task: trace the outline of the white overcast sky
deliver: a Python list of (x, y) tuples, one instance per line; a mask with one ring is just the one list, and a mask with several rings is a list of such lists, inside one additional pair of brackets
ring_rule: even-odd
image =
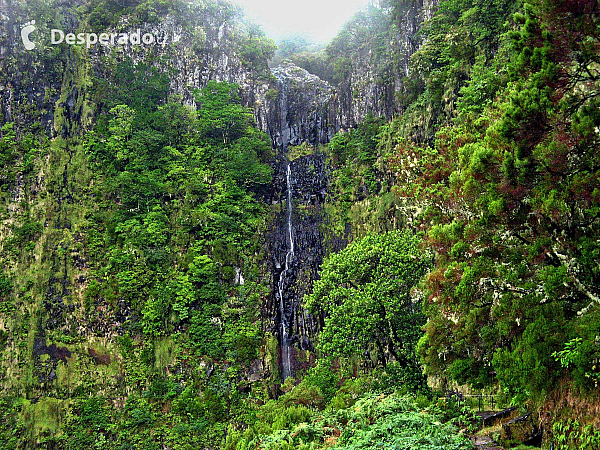
[(289, 36), (301, 34), (306, 36), (310, 40), (320, 43), (325, 43), (335, 36), (345, 22), (361, 9), (367, 5), (368, 0), (239, 0), (230, 0), (244, 7), (245, 16), (255, 23), (261, 25), (267, 36), (277, 41), (279, 38)]

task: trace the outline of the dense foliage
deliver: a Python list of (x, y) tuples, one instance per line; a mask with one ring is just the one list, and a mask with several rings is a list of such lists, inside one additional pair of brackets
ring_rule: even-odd
[[(276, 48), (258, 27), (240, 22), (240, 8), (225, 1), (89, 0), (61, 18), (62, 2), (14, 2), (21, 18), (34, 12), (49, 23), (79, 22), (94, 29), (163, 26), (162, 18), (173, 20), (185, 42), (155, 51), (88, 52), (82, 47), (36, 49), (39, 61), (3, 50), (1, 64), (17, 64), (23, 74), (0, 72), (1, 91), (16, 86), (16, 95), (0, 119), (0, 341), (1, 357), (0, 444), (5, 448), (90, 448), (361, 449), (365, 448), (468, 449), (472, 445), (457, 429), (473, 431), (473, 415), (444, 394), (451, 389), (504, 394), (513, 405), (535, 410), (548, 437), (561, 448), (595, 448), (599, 440), (597, 409), (600, 399), (600, 152), (600, 6), (588, 0), (441, 0), (427, 21), (423, 0), (387, 0), (374, 3), (354, 17), (324, 49), (315, 49), (299, 38), (282, 41), (275, 61), (287, 58), (333, 84), (341, 108), (354, 101), (365, 120), (336, 134), (323, 150), (329, 167), (323, 231), (328, 253), (303, 301), (319, 333), (295, 355), (295, 377), (280, 383), (278, 343), (266, 309), (272, 307), (272, 275), (264, 241), (278, 206), (270, 207), (274, 156), (270, 138), (256, 129), (253, 107), (265, 112), (253, 89), (271, 101), (279, 94), (267, 68)], [(289, 150), (290, 161), (315, 151), (305, 143)], [(181, 78), (182, 65), (198, 66), (189, 80)], [(317, 208), (295, 202), (294, 217)], [(239, 78), (245, 86), (217, 80)]]
[(325, 324), (319, 336), (319, 349), (326, 355), (337, 357), (348, 357), (374, 354), (373, 358), (384, 365), (391, 359), (408, 368), (415, 363), (414, 349), (423, 321), (419, 309), (419, 298), (412, 295), (416, 285), (428, 269), (428, 257), (420, 251), (415, 237), (403, 232), (390, 232), (385, 234), (369, 236), (351, 243), (347, 248), (325, 260), (322, 266), (320, 277), (314, 284), (313, 292), (305, 299), (307, 308), (325, 313)]
[[(542, 402), (562, 377), (572, 378), (576, 390), (595, 399), (598, 375), (598, 244), (598, 198), (597, 106), (598, 11), (596, 3), (536, 1), (526, 5), (518, 13), (510, 14), (517, 5), (496, 2), (486, 11), (497, 19), (476, 13), (477, 2), (442, 2), (439, 16), (425, 28), (428, 43), (412, 57), (416, 75), (427, 81), (405, 115), (388, 126), (382, 136), (390, 166), (398, 175), (398, 196), (413, 200), (420, 209), (420, 225), (427, 232), (426, 247), (436, 251), (436, 265), (427, 278), (429, 296), (424, 308), (429, 320), (419, 350), (428, 372), (480, 388), (498, 385), (512, 394), (515, 402), (534, 399)], [(427, 128), (437, 132), (430, 146), (419, 146), (420, 138), (410, 132), (411, 109), (444, 104), (443, 97), (455, 118), (446, 125)], [(491, 34), (493, 23), (508, 23), (505, 35)], [(468, 28), (478, 32), (465, 33), (460, 30), (467, 18), (481, 25)], [(452, 92), (438, 89), (452, 85), (451, 79), (459, 82)], [(453, 43), (445, 39), (448, 34), (465, 37)], [(477, 39), (477, 46), (468, 45), (471, 39)], [(441, 110), (433, 117), (444, 118)], [(447, 21), (453, 11), (459, 15)]]
[[(328, 210), (339, 232), (350, 229), (356, 237), (407, 223), (426, 233), (422, 250), (435, 252), (435, 265), (426, 278), (427, 293), (424, 310), (428, 320), (418, 350), (427, 373), (448, 387), (468, 384), (472, 388), (508, 392), (514, 404), (535, 405), (570, 420), (569, 405), (576, 403), (585, 423), (594, 423), (592, 408), (597, 400), (599, 348), (598, 285), (598, 119), (596, 102), (598, 86), (597, 2), (521, 2), (456, 0), (442, 1), (435, 16), (421, 27), (422, 47), (411, 57), (409, 73), (398, 98), (403, 115), (374, 129), (375, 143), (363, 145), (367, 121), (350, 132), (337, 135), (329, 146), (333, 172), (332, 202)], [(594, 439), (593, 427), (585, 432), (567, 427), (560, 440), (576, 445)], [(390, 2), (393, 18), (402, 17), (406, 3)], [(364, 175), (373, 169), (374, 183)], [(331, 347), (336, 340), (329, 335), (327, 345)], [(360, 164), (366, 156), (371, 163)]]
[(360, 378), (344, 384), (326, 408), (313, 403), (320, 398), (309, 386), (317, 381), (310, 374), (301, 384), (279, 398), (277, 402), (272, 401), (263, 406), (257, 413), (257, 423), (244, 432), (231, 431), (225, 445), (226, 449), (251, 449), (255, 448), (286, 450), (299, 449), (303, 450), (332, 448), (342, 450), (356, 450), (377, 447), (387, 448), (431, 450), (438, 449), (473, 449), (470, 439), (457, 434), (457, 427), (466, 426), (470, 419), (469, 414), (455, 406), (440, 408), (424, 397), (414, 397), (410, 395), (386, 394), (378, 392), (363, 393), (374, 386), (366, 378)]
[[(84, 296), (87, 325), (101, 335), (102, 327), (119, 323), (122, 336), (116, 341), (120, 356), (89, 348), (90, 357), (117, 375), (107, 379), (72, 375), (65, 378), (71, 398), (80, 399), (68, 405), (30, 402), (19, 398), (4, 406), (14, 414), (23, 411), (18, 427), (27, 427), (30, 420), (45, 441), (66, 448), (87, 448), (101, 442), (112, 447), (158, 448), (160, 442), (182, 448), (218, 443), (229, 412), (238, 402), (233, 386), (239, 366), (256, 358), (262, 336), (257, 321), (259, 300), (266, 291), (249, 276), (255, 270), (254, 252), (260, 251), (256, 236), (264, 222), (265, 211), (252, 191), (270, 182), (271, 170), (264, 162), (271, 157), (270, 141), (252, 126), (251, 113), (239, 104), (238, 87), (227, 83), (210, 83), (197, 94), (199, 111), (165, 99), (167, 79), (143, 65), (125, 63), (118, 67), (124, 78), (140, 79), (143, 71), (148, 86), (138, 86), (136, 100), (128, 103), (126, 88), (107, 99), (107, 114), (100, 117), (94, 130), (87, 133), (77, 151), (94, 170), (90, 190), (97, 206), (88, 210), (86, 246), (90, 250), (87, 275), (89, 282)], [(78, 348), (77, 323), (54, 333), (56, 325), (47, 320), (49, 336)], [(104, 388), (114, 397), (127, 389), (128, 395), (123, 409), (116, 409), (100, 393)], [(33, 240), (42, 230), (33, 222), (13, 237), (26, 241)], [(235, 267), (241, 267), (249, 279), (244, 286), (234, 286)], [(215, 361), (228, 361), (229, 371), (210, 375)], [(14, 430), (5, 429), (4, 443), (9, 449), (20, 443), (20, 439), (7, 440)], [(11, 292), (10, 278), (3, 278), (3, 297)], [(10, 126), (4, 126), (4, 141), (14, 139)], [(45, 424), (41, 417), (50, 406), (52, 422)], [(170, 413), (160, 414), (167, 404)], [(63, 420), (60, 433), (53, 433)], [(54, 389), (63, 389), (60, 382)]]
[[(3, 203), (0, 289), (2, 324), (2, 391), (0, 440), (2, 448), (201, 448), (220, 444), (228, 421), (240, 414), (250, 393), (240, 373), (256, 360), (266, 338), (259, 323), (260, 307), (268, 293), (265, 271), (259, 266), (263, 251), (261, 236), (270, 214), (260, 198), (272, 179), (270, 138), (256, 129), (252, 110), (242, 105), (239, 85), (210, 81), (185, 101), (170, 89), (176, 73), (170, 60), (150, 55), (109, 54), (99, 57), (102, 65), (92, 68), (84, 49), (74, 46), (69, 53), (55, 49), (56, 63), (71, 58), (74, 69), (66, 71), (63, 93), (56, 97), (54, 128), (60, 136), (50, 139), (34, 113), (21, 114), (15, 107), (15, 122), (3, 120), (0, 135), (1, 182)], [(184, 37), (195, 40), (200, 58), (210, 58), (212, 49), (202, 48), (213, 23), (223, 22), (222, 51), (237, 52), (240, 68), (263, 78), (275, 46), (258, 31), (235, 22), (238, 9), (227, 2), (205, 2), (192, 6), (179, 2), (128, 2), (96, 1), (76, 11), (93, 27), (109, 28), (126, 18), (134, 25), (155, 23), (168, 15), (180, 20)], [(35, 4), (30, 8), (41, 15), (42, 6)], [(56, 95), (48, 85), (46, 96)]]

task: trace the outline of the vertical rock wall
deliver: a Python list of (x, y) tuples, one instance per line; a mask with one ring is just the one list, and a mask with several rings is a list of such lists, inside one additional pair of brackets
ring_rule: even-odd
[[(302, 298), (309, 292), (311, 284), (318, 277), (318, 271), (324, 255), (324, 238), (321, 227), (324, 216), (323, 207), (327, 184), (327, 176), (324, 155), (320, 154), (304, 156), (289, 162), (284, 153), (280, 153), (277, 158), (274, 188), (277, 194), (275, 202), (279, 206), (269, 239), (274, 290), (272, 303), (268, 306), (272, 332), (278, 335), (282, 346), (282, 363), (284, 359), (284, 352), (288, 350), (291, 356), (291, 376), (299, 366), (299, 351), (313, 350), (312, 342), (319, 328), (320, 318), (312, 316), (302, 307)], [(288, 214), (288, 203), (291, 198), (291, 215)], [(290, 375), (284, 367), (283, 375)], [(294, 250), (290, 256), (291, 243)], [(289, 166), (289, 177), (285, 175)], [(288, 228), (291, 223), (291, 237)], [(283, 322), (285, 330), (281, 331)], [(287, 196), (290, 188), (291, 195)], [(290, 348), (285, 350), (284, 345)]]
[(334, 98), (334, 89), (330, 84), (289, 62), (286, 62), (272, 70), (275, 82), (266, 100), (268, 106), (267, 110), (266, 131), (270, 134), (274, 148), (284, 149), (289, 145), (298, 145), (304, 142), (316, 145), (328, 142), (337, 131), (334, 118), (336, 113)]
[(419, 48), (421, 44), (418, 33), (422, 23), (431, 17), (440, 0), (405, 0), (399, 4), (394, 11), (383, 10), (379, 19), (384, 23), (366, 24), (371, 30), (368, 41), (356, 43), (347, 56), (349, 67), (346, 75), (336, 86), (336, 99), (337, 107), (335, 124), (337, 128), (351, 128), (362, 122), (369, 115), (391, 119), (394, 115), (402, 113), (397, 97), (404, 91), (404, 78), (409, 75), (409, 59)]
[[(60, 28), (67, 32), (112, 30), (90, 30), (83, 2), (52, 5), (36, 4), (36, 10), (19, 2), (1, 14), (0, 26), (0, 122), (14, 121), (19, 129), (38, 122), (50, 137), (68, 137), (90, 128), (103, 107), (96, 104), (93, 89), (95, 78), (104, 79), (117, 62), (130, 58), (135, 63), (147, 63), (170, 75), (170, 95), (179, 95), (186, 104), (194, 105), (193, 92), (211, 80), (234, 82), (240, 85), (243, 101), (254, 110), (257, 126), (271, 136), (273, 147), (279, 150), (272, 196), (283, 207), (272, 229), (271, 246), (274, 286), (278, 286), (289, 245), (286, 237), (285, 200), (288, 186), (284, 171), (287, 147), (307, 142), (314, 145), (327, 143), (339, 129), (354, 127), (369, 114), (389, 118), (398, 112), (396, 93), (402, 89), (402, 78), (408, 73), (408, 58), (419, 47), (415, 35), (422, 21), (430, 15), (437, 0), (407, 1), (394, 36), (386, 46), (383, 56), (388, 58), (384, 73), (380, 73), (380, 55), (367, 45), (352, 50), (352, 69), (348, 77), (335, 86), (290, 63), (285, 63), (268, 74), (257, 61), (244, 61), (240, 47), (247, 31), (224, 3), (212, 8), (202, 3), (184, 6), (157, 21), (136, 23), (129, 17), (123, 17), (117, 28), (121, 31), (136, 29), (158, 36), (170, 44), (143, 47), (98, 45), (91, 48), (49, 45), (50, 28)], [(315, 278), (324, 254), (321, 228), (327, 178), (323, 155), (311, 155), (290, 162), (291, 173), (293, 237), (296, 243), (295, 254), (285, 281), (284, 308), (280, 310), (275, 303), (267, 306), (275, 332), (283, 318), (288, 322), (291, 346), (302, 351), (310, 349), (320, 320), (307, 314), (301, 306), (301, 300)], [(54, 262), (48, 271), (45, 293), (47, 298), (40, 307), (45, 310), (41, 324), (59, 328), (67, 326), (65, 320), (85, 287), (86, 254), (78, 254), (68, 261), (56, 247), (42, 249), (46, 259)], [(75, 248), (79, 237), (60, 221), (83, 194), (70, 189), (74, 167), (73, 153), (53, 155), (62, 167), (61, 184), (55, 189), (49, 186), (36, 186), (36, 191), (49, 190), (58, 207), (57, 222), (47, 222), (48, 229), (65, 234), (65, 249)], [(109, 326), (125, 319), (130, 312), (121, 310), (97, 323), (87, 323), (83, 333), (93, 329), (109, 335), (114, 332)], [(29, 20), (36, 20), (36, 31), (32, 35), (37, 47), (31, 51), (24, 50), (19, 31)], [(22, 198), (27, 187), (15, 186), (14, 199)], [(34, 203), (39, 200), (34, 195), (29, 200)]]
[[(278, 152), (272, 198), (279, 208), (269, 239), (273, 279), (273, 302), (267, 306), (272, 331), (279, 336), (281, 348), (282, 377), (292, 375), (301, 365), (301, 352), (313, 349), (313, 341), (324, 318), (311, 316), (303, 309), (302, 300), (316, 278), (325, 253), (322, 232), (327, 181), (327, 170), (323, 155), (304, 156), (290, 162), (287, 158), (287, 147), (305, 142), (315, 145), (327, 143), (338, 130), (355, 126), (371, 115), (390, 118), (399, 112), (397, 93), (403, 89), (403, 80), (408, 74), (410, 57), (419, 47), (416, 35), (422, 22), (431, 16), (437, 0), (406, 1), (403, 8), (396, 10), (394, 19), (389, 15), (389, 26), (395, 20), (392, 37), (383, 55), (368, 46), (353, 49), (351, 71), (336, 87), (288, 61), (272, 70), (274, 78), (268, 89), (259, 93), (264, 109), (257, 111), (257, 122), (271, 137), (273, 146)], [(292, 214), (288, 211), (290, 189)], [(291, 177), (287, 177), (288, 166), (291, 170)]]

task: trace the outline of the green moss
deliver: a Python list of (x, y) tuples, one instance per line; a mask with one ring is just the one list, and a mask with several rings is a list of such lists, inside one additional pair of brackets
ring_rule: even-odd
[(278, 356), (279, 345), (276, 336), (270, 335), (265, 336), (265, 357), (264, 355), (265, 364), (269, 369), (271, 374), (273, 382), (277, 384), (280, 383)]
[(41, 397), (36, 403), (26, 400), (21, 401), (22, 408), (19, 419), (28, 431), (30, 435), (31, 442), (35, 442), (40, 443), (43, 438), (50, 436), (56, 436), (60, 434), (61, 426), (65, 418), (65, 401), (47, 397)]
[(291, 162), (301, 157), (315, 154), (318, 150), (317, 148), (305, 142), (296, 146), (292, 146), (288, 147), (287, 157)]
[(157, 338), (154, 342), (154, 350), (155, 368), (160, 371), (165, 371), (167, 367), (173, 364), (176, 358), (177, 347), (176, 344), (172, 338)]

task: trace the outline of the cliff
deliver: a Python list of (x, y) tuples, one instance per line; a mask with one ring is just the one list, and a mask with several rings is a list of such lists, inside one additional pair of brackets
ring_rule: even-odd
[(275, 148), (285, 148), (289, 145), (298, 145), (304, 142), (316, 145), (328, 142), (336, 132), (335, 126), (336, 106), (333, 100), (335, 91), (331, 85), (305, 70), (289, 62), (285, 62), (271, 71), (277, 81), (276, 88), (276, 95), (268, 99), (268, 114), (266, 124), (266, 129), (272, 138)]
[[(302, 310), (300, 301), (314, 279), (325, 252), (320, 228), (328, 179), (324, 155), (303, 156), (289, 163), (290, 175), (284, 173), (286, 148), (306, 142), (315, 145), (329, 142), (339, 129), (354, 126), (369, 114), (388, 117), (398, 110), (393, 96), (400, 86), (384, 84), (369, 46), (358, 50), (349, 79), (326, 81), (289, 62), (271, 71), (266, 66), (274, 45), (240, 18), (239, 9), (224, 1), (183, 2), (94, 0), (71, 3), (41, 0), (3, 4), (0, 33), (0, 185), (1, 189), (0, 248), (2, 269), (0, 323), (2, 393), (6, 399), (5, 416), (28, 431), (20, 437), (25, 446), (57, 445), (68, 417), (77, 416), (97, 398), (114, 421), (119, 422), (132, 411), (123, 406), (134, 397), (161, 419), (160, 407), (171, 435), (161, 438), (163, 444), (194, 436), (190, 448), (206, 448), (222, 437), (229, 407), (257, 384), (275, 396), (274, 375), (280, 368), (271, 336), (286, 321), (295, 368), (302, 351), (310, 351), (319, 322)], [(281, 206), (269, 212), (253, 193), (267, 191), (271, 173), (265, 163), (272, 155), (262, 138), (242, 127), (215, 138), (214, 128), (221, 116), (201, 130), (193, 129), (197, 92), (213, 81), (237, 83), (242, 104), (251, 108), (257, 127), (269, 134), (271, 147), (281, 151), (273, 165), (274, 181), (268, 196)], [(51, 29), (72, 33), (86, 32), (151, 35), (156, 42), (145, 46), (128, 42), (85, 45), (51, 44)], [(101, 436), (127, 443), (128, 435), (90, 424), (84, 447)], [(243, 121), (246, 115), (234, 106), (237, 93), (225, 92), (227, 107), (218, 113)], [(27, 51), (21, 38), (26, 27), (35, 27), (28, 35), (35, 48)], [(285, 288), (282, 308), (275, 304), (275, 291), (280, 284)], [(199, 398), (207, 401), (204, 409), (185, 405)], [(184, 423), (203, 432), (191, 433), (172, 424)], [(283, 275), (292, 241), (298, 245)]]
[[(90, 148), (103, 148), (113, 131), (105, 127), (115, 105), (128, 105), (121, 117), (135, 131), (145, 119), (158, 132), (149, 117), (169, 104), (194, 106), (194, 92), (212, 81), (236, 82), (241, 88), (242, 103), (256, 108), (258, 118), (262, 112), (257, 99), (266, 93), (272, 80), (266, 64), (274, 45), (241, 21), (238, 8), (227, 2), (130, 2), (128, 7), (116, 7), (114, 2), (10, 2), (2, 8), (0, 51), (1, 194), (0, 247), (2, 273), (2, 309), (0, 316), (2, 394), (8, 398), (56, 399), (57, 403), (91, 393), (117, 400), (143, 387), (128, 377), (130, 358), (121, 352), (123, 336), (132, 336), (137, 345), (164, 346), (168, 359), (149, 362), (146, 369), (167, 372), (176, 343), (167, 337), (148, 337), (144, 345), (139, 326), (157, 274), (152, 267), (161, 261), (173, 270), (180, 265), (186, 269), (190, 262), (181, 260), (207, 226), (195, 216), (192, 228), (185, 225), (187, 240), (167, 259), (177, 217), (183, 212), (183, 188), (172, 190), (131, 180), (111, 186), (110, 165), (119, 158), (115, 151), (101, 164)], [(120, 247), (117, 229), (131, 218), (135, 223), (152, 208), (160, 210), (163, 250), (142, 245), (136, 250), (125, 250), (123, 254), (136, 255), (130, 262), (129, 275), (117, 267), (106, 249)], [(68, 32), (147, 33), (163, 44), (141, 45), (126, 44), (52, 45), (50, 30), (56, 28)], [(260, 255), (249, 248), (230, 251), (209, 275), (225, 287), (216, 289), (215, 299), (226, 286), (233, 290), (240, 284), (233, 274), (253, 270)], [(152, 178), (174, 160), (176, 143), (191, 118), (185, 108), (174, 112), (182, 129), (171, 123), (176, 133), (158, 148), (161, 162), (154, 165)], [(127, 176), (141, 171), (130, 163), (149, 152), (154, 143), (164, 141), (166, 134), (149, 135), (129, 145), (133, 152), (121, 160), (118, 172)], [(235, 147), (246, 158), (254, 157), (262, 178), (269, 180), (268, 167), (258, 160), (270, 154), (251, 133), (244, 144), (258, 146), (258, 150)], [(29, 37), (36, 47), (27, 51), (21, 39), (22, 27), (35, 26)], [(123, 292), (119, 272), (138, 286), (130, 295)], [(237, 191), (237, 195), (257, 217), (264, 211)], [(213, 173), (212, 179), (194, 174), (180, 179), (211, 183), (221, 175)], [(140, 190), (149, 190), (152, 207), (140, 208)], [(265, 219), (260, 217), (241, 234), (245, 240)], [(32, 442), (51, 431), (43, 427), (32, 434)], [(218, 260), (218, 249), (210, 246), (203, 252)], [(242, 276), (259, 285), (264, 272), (252, 277)], [(64, 416), (63, 408), (51, 415), (58, 423)], [(25, 413), (36, 416), (37, 406), (26, 406)], [(250, 183), (263, 186), (252, 174)], [(236, 161), (226, 160), (227, 167), (233, 167)], [(187, 154), (186, 171), (193, 156)], [(136, 196), (137, 204), (125, 205)], [(240, 181), (243, 195), (247, 185)], [(137, 233), (126, 233), (130, 240)], [(206, 195), (195, 202), (206, 201)]]
[[(110, 19), (98, 20), (94, 14), (98, 10), (86, 1), (74, 4), (39, 2), (16, 2), (7, 7), (0, 26), (3, 31), (0, 46), (1, 65), (5, 68), (0, 73), (0, 110), (5, 120), (24, 125), (39, 121), (51, 136), (68, 134), (75, 130), (87, 130), (102, 111), (95, 86), (99, 80), (116, 83), (123, 81), (117, 69), (119, 61), (130, 60), (134, 64), (144, 63), (152, 66), (169, 76), (169, 96), (179, 95), (185, 104), (193, 104), (193, 91), (206, 85), (209, 80), (233, 82), (241, 86), (246, 105), (254, 106), (258, 98), (266, 92), (270, 77), (267, 67), (267, 60), (274, 48), (271, 43), (241, 22), (239, 8), (225, 1), (199, 2), (175, 2), (167, 6), (158, 3), (156, 7), (125, 9)], [(65, 34), (82, 32), (150, 35), (155, 38), (151, 44), (133, 44), (131, 40), (93, 44), (88, 49), (85, 45), (51, 44), (51, 29), (61, 29)], [(35, 30), (29, 35), (36, 47), (28, 52), (22, 44), (20, 32), (33, 19)]]
[(352, 128), (363, 122), (369, 115), (389, 119), (403, 112), (408, 102), (404, 97), (409, 89), (405, 84), (409, 74), (410, 58), (423, 44), (419, 31), (422, 24), (432, 16), (438, 4), (438, 0), (408, 0), (374, 3), (347, 22), (338, 35), (332, 40), (321, 54), (308, 55), (304, 54), (296, 55), (291, 58), (297, 65), (312, 70), (334, 87), (334, 92), (328, 110), (333, 112), (328, 121), (331, 128), (335, 130)]

